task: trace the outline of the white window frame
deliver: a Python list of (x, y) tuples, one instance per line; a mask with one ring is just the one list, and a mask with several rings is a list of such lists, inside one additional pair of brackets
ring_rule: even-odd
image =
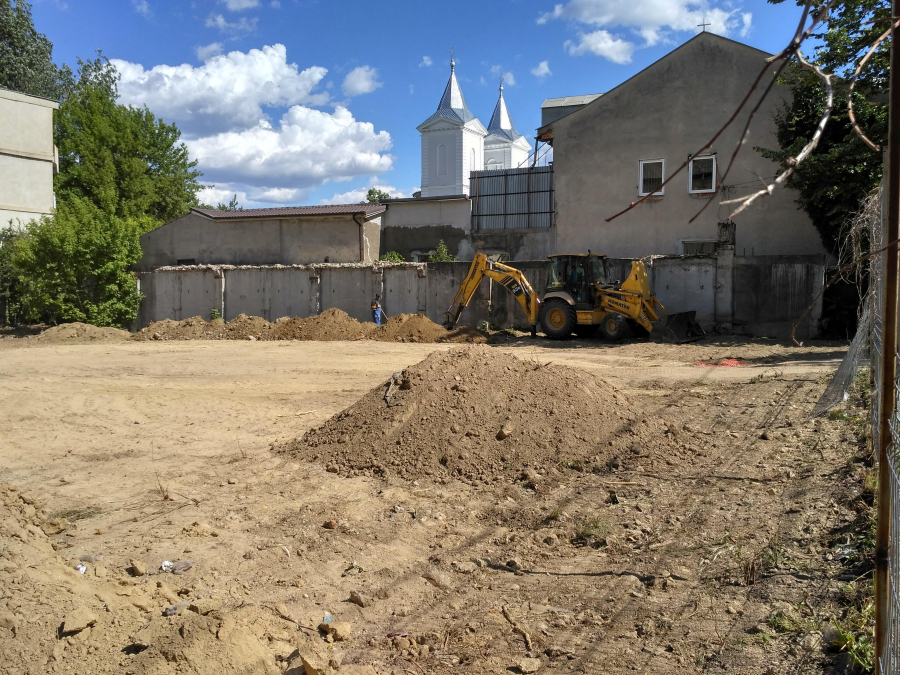
[[(688, 194), (709, 194), (717, 192), (717, 156), (713, 154), (711, 155), (701, 155), (692, 157), (689, 163), (688, 180)], [(712, 158), (713, 162), (713, 166), (712, 170), (713, 182), (711, 189), (699, 190), (692, 190), (693, 166), (694, 160), (707, 160)]]
[[(716, 244), (716, 248), (718, 248), (718, 241), (714, 239), (690, 239), (686, 240), (680, 240), (681, 255), (688, 255), (685, 251), (686, 245), (693, 244), (702, 244), (711, 243)], [(705, 255), (715, 255), (715, 253), (710, 254)]]
[(657, 159), (639, 160), (639, 182), (638, 186), (639, 196), (646, 196), (650, 194), (657, 196), (663, 196), (665, 192), (665, 188), (663, 184), (660, 190), (652, 193), (643, 192), (643, 186), (644, 182), (643, 175), (644, 163), (661, 163), (662, 165), (661, 182), (664, 184), (666, 179), (665, 168), (665, 161), (662, 157)]

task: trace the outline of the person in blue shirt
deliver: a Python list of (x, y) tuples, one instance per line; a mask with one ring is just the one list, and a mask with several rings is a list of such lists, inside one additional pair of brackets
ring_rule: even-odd
[(377, 293), (374, 300), (373, 300), (371, 305), (373, 321), (377, 327), (380, 327), (384, 316), (381, 304), (381, 295)]

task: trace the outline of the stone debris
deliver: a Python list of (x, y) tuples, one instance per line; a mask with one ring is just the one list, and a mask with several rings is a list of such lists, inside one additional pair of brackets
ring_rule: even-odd
[(67, 634), (73, 634), (81, 632), (87, 628), (96, 624), (98, 619), (90, 610), (83, 606), (79, 606), (78, 608), (68, 614), (63, 621), (62, 633)]

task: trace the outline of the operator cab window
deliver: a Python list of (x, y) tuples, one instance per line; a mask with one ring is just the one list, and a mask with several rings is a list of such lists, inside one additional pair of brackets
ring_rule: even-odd
[(664, 179), (664, 159), (657, 159), (655, 160), (641, 160), (640, 165), (639, 188), (639, 195), (644, 196), (652, 194), (660, 196), (664, 194), (664, 189), (662, 186)]

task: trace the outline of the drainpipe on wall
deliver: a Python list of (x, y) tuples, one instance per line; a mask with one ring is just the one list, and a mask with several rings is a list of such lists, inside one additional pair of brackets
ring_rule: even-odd
[(357, 224), (359, 228), (359, 262), (365, 262), (364, 253), (364, 225), (365, 221), (361, 222), (357, 219), (357, 214), (352, 214), (352, 218)]

